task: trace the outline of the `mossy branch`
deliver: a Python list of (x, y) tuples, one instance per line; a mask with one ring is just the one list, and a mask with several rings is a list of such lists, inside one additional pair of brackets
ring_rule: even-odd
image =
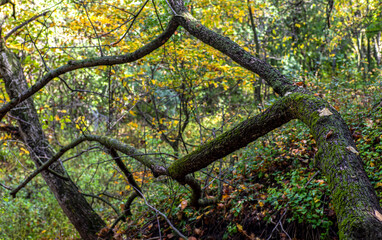
[(220, 135), (218, 137), (211, 141), (202, 145), (196, 150), (174, 162), (168, 169), (169, 175), (180, 182), (184, 182), (185, 176), (206, 167), (210, 164), (245, 146), (278, 127), (286, 123), (292, 119), (292, 115), (288, 111), (288, 106), (286, 103), (291, 97), (285, 97), (275, 103), (272, 107), (260, 114), (246, 120)]

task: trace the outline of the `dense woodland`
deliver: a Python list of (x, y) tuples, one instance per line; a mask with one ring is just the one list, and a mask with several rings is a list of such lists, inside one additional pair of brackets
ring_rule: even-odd
[(381, 62), (382, 3), (377, 0), (276, 1), (272, 0), (244, 1), (184, 0), (126, 0), (82, 1), (0, 0), (0, 239), (251, 239), (382, 239), (382, 67)]

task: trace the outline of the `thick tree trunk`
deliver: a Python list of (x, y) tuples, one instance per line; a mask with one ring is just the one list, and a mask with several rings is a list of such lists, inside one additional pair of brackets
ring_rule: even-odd
[(279, 95), (284, 96), (280, 101), (267, 111), (251, 119), (246, 121), (190, 154), (176, 161), (168, 170), (169, 174), (176, 179), (184, 181), (186, 175), (203, 167), (245, 145), (293, 118), (303, 121), (310, 129), (320, 149), (316, 155), (317, 164), (326, 176), (332, 193), (332, 199), (337, 215), (341, 239), (382, 239), (382, 211), (377, 198), (364, 170), (354, 142), (347, 126), (337, 111), (321, 98), (316, 97), (306, 90), (296, 86), (288, 79), (267, 63), (254, 57), (228, 38), (220, 35), (204, 26), (191, 15), (184, 6), (182, 0), (169, 0), (179, 24), (195, 37), (225, 54), (245, 68), (261, 76)]
[[(80, 234), (83, 239), (97, 239), (97, 233), (106, 225), (99, 215), (95, 213), (93, 209), (79, 191), (75, 184), (67, 177), (61, 177), (66, 175), (65, 170), (60, 162), (56, 162), (51, 167), (57, 174), (43, 170), (42, 175), (48, 185), (55, 196), (59, 204), (72, 223)], [(42, 130), (39, 120), (39, 117), (35, 109), (33, 99), (29, 98), (16, 106), (11, 112), (11, 116), (18, 121), (19, 129), (23, 141), (30, 151), (30, 155), (37, 167), (49, 159), (54, 155), (46, 137)], [(27, 91), (27, 85), (21, 65), (17, 57), (10, 50), (5, 47), (3, 42), (0, 42), (0, 74), (4, 81), (7, 92), (10, 98), (18, 97), (21, 93)]]

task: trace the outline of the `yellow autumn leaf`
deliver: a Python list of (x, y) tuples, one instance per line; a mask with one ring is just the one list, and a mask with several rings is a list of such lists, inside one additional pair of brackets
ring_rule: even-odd
[(243, 232), (243, 226), (237, 223), (236, 222), (236, 226), (239, 232)]
[(26, 149), (22, 147), (19, 149), (26, 154), (29, 154), (29, 151)]

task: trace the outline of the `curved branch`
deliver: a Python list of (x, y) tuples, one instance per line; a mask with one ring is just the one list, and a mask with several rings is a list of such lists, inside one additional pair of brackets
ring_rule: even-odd
[[(284, 97), (278, 104), (283, 111), (279, 113), (266, 111), (265, 115), (272, 118), (273, 114), (285, 114), (284, 118), (258, 119), (253, 124), (259, 127), (258, 132), (250, 128), (252, 132), (243, 131), (247, 126), (246, 121), (240, 124), (239, 131), (234, 132), (237, 127), (222, 135), (213, 141), (202, 146), (194, 152), (180, 159), (168, 168), (169, 175), (184, 182), (186, 174), (199, 170), (219, 158), (224, 156), (223, 152), (227, 153), (235, 150), (231, 145), (244, 146), (249, 143), (240, 139), (241, 136), (247, 140), (251, 139), (255, 140), (261, 131), (264, 134), (279, 124), (285, 123), (288, 119), (297, 118), (306, 124), (310, 129), (320, 150), (316, 153), (318, 165), (323, 171), (327, 178), (332, 194), (333, 201), (338, 219), (340, 239), (377, 239), (382, 238), (382, 210), (373, 188), (364, 170), (354, 142), (346, 124), (338, 112), (325, 101), (314, 96), (306, 90), (295, 85), (278, 71), (267, 63), (256, 58), (229, 39), (205, 27), (190, 14), (185, 7), (183, 0), (168, 0), (177, 14), (175, 18), (181, 26), (185, 28), (190, 34), (223, 53), (245, 68), (257, 74), (266, 81), (276, 92)], [(268, 124), (260, 125), (261, 121)], [(275, 110), (275, 105), (269, 110)], [(261, 127), (267, 128), (265, 132)], [(236, 139), (230, 142), (230, 138)], [(235, 143), (238, 139), (240, 144)]]
[(12, 190), (12, 188), (5, 185), (0, 182), (0, 186), (8, 190)]
[(139, 193), (135, 192), (137, 191), (133, 191), (129, 196), (125, 204), (123, 213), (118, 216), (117, 219), (115, 219), (113, 223), (110, 227), (108, 232), (107, 232), (106, 236), (108, 236), (111, 234), (112, 234), (114, 227), (121, 221), (126, 221), (126, 217), (132, 215), (131, 210), (130, 212), (130, 207), (132, 203), (135, 199), (135, 198), (139, 196)]
[(86, 140), (91, 141), (95, 141), (109, 148), (113, 148), (133, 158), (147, 167), (151, 169), (152, 172), (155, 177), (162, 175), (167, 175), (167, 169), (164, 167), (159, 165), (150, 158), (149, 158), (143, 153), (139, 151), (135, 148), (113, 138), (108, 137), (104, 136), (90, 135), (85, 135), (87, 136), (83, 136)]
[[(268, 110), (243, 122), (195, 151), (179, 159), (168, 168), (169, 175), (182, 183), (190, 183), (187, 174), (200, 170), (214, 161), (244, 146), (277, 127), (282, 125), (292, 119), (299, 119), (309, 127), (316, 142), (319, 150), (316, 154), (316, 164), (325, 174), (332, 193), (332, 197), (337, 215), (340, 232), (342, 239), (377, 239), (382, 237), (382, 220), (381, 215), (382, 211), (379, 202), (364, 170), (354, 142), (346, 124), (337, 111), (322, 99), (308, 94), (294, 93), (282, 98)], [(363, 229), (359, 236), (359, 229)], [(193, 189), (195, 186), (190, 185)]]
[(122, 213), (126, 216), (128, 216), (132, 215), (131, 210), (131, 205), (133, 201), (134, 201), (136, 197), (141, 196), (141, 192), (138, 191), (140, 190), (136, 191), (135, 191), (131, 193), (126, 201), (124, 208), (124, 213)]
[(76, 60), (70, 60), (67, 64), (60, 67), (49, 72), (43, 76), (41, 80), (37, 81), (34, 85), (17, 97), (12, 99), (7, 103), (3, 105), (0, 109), (0, 121), (6, 114), (6, 113), (16, 106), (16, 105), (35, 94), (37, 92), (50, 82), (53, 79), (63, 74), (79, 69), (105, 65), (108, 66), (127, 63), (135, 61), (149, 54), (160, 47), (166, 43), (168, 39), (172, 36), (178, 27), (178, 23), (173, 19), (171, 19), (166, 30), (155, 39), (141, 48), (131, 53), (122, 55), (114, 56), (108, 56), (75, 61)]
[(44, 16), (50, 11), (46, 11), (41, 14), (35, 16), (26, 21), (19, 25), (14, 28), (5, 35), (4, 40), (6, 40), (13, 34), (31, 22), (42, 16)]

